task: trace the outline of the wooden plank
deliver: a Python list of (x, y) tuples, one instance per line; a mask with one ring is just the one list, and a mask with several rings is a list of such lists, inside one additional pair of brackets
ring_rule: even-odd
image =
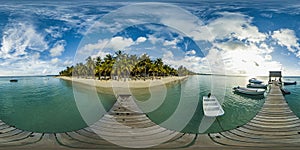
[(300, 120), (290, 109), (280, 90), (280, 87), (273, 83), (271, 87), (270, 93), (268, 95), (262, 108), (253, 119), (243, 126), (235, 129), (217, 134), (211, 134), (212, 138), (215, 142), (223, 145), (255, 147), (258, 146), (269, 147), (277, 145), (290, 147), (293, 146), (300, 146)]

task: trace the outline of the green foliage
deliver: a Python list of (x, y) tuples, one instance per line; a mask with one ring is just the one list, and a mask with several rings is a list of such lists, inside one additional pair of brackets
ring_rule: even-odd
[(109, 54), (102, 58), (99, 56), (93, 59), (90, 57), (87, 58), (85, 63), (78, 63), (74, 66), (68, 67), (64, 70), (59, 73), (62, 76), (72, 76), (89, 78), (93, 78), (97, 77), (99, 80), (103, 79), (108, 80), (106, 79), (125, 80), (129, 78), (136, 80), (137, 79), (144, 79), (151, 78), (151, 79), (169, 76), (181, 76), (195, 74), (184, 67), (180, 66), (177, 70), (168, 65), (164, 64), (161, 58), (158, 58), (152, 61), (146, 53), (139, 57), (135, 55), (126, 54), (121, 51), (117, 51), (114, 56)]

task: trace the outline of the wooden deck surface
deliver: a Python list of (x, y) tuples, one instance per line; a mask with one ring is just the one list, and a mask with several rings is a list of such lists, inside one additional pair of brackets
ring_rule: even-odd
[(280, 148), (278, 147), (286, 148), (291, 147), (295, 148), (300, 146), (300, 121), (298, 117), (291, 111), (284, 97), (281, 92), (280, 87), (276, 84), (272, 84), (271, 89), (262, 108), (254, 118), (249, 122), (243, 126), (237, 128), (233, 130), (228, 131), (214, 134), (208, 134), (213, 141), (222, 145), (230, 146), (249, 147), (269, 147)]

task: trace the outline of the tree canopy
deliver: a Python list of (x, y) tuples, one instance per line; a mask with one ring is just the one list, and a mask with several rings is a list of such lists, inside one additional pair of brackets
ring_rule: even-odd
[(117, 51), (114, 56), (110, 54), (106, 55), (103, 59), (99, 56), (95, 58), (89, 57), (85, 61), (85, 63), (78, 63), (74, 66), (68, 67), (60, 72), (59, 71), (59, 75), (64, 76), (89, 77), (101, 79), (113, 79), (117, 80), (130, 78), (133, 79), (142, 79), (153, 78), (151, 79), (169, 76), (183, 76), (188, 75), (195, 74), (183, 66), (180, 66), (177, 70), (169, 65), (163, 63), (163, 59), (159, 58), (152, 60), (150, 58), (147, 54), (144, 54), (139, 57), (135, 55), (131, 55), (124, 53), (121, 51)]

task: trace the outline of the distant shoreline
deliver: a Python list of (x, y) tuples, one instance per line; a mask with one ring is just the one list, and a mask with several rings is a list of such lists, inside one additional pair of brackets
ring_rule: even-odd
[(70, 81), (74, 84), (78, 85), (82, 84), (87, 85), (93, 87), (97, 87), (97, 91), (102, 93), (106, 93), (110, 94), (114, 93), (119, 94), (129, 94), (129, 89), (147, 89), (151, 87), (167, 86), (168, 85), (174, 83), (180, 82), (186, 80), (190, 76), (180, 76), (164, 77), (160, 79), (156, 79), (152, 80), (150, 79), (143, 81), (145, 80), (133, 80), (127, 81), (119, 80), (121, 81), (113, 80), (107, 80), (109, 81), (104, 80), (90, 79), (80, 78), (74, 77), (60, 76), (55, 77), (63, 80)]

